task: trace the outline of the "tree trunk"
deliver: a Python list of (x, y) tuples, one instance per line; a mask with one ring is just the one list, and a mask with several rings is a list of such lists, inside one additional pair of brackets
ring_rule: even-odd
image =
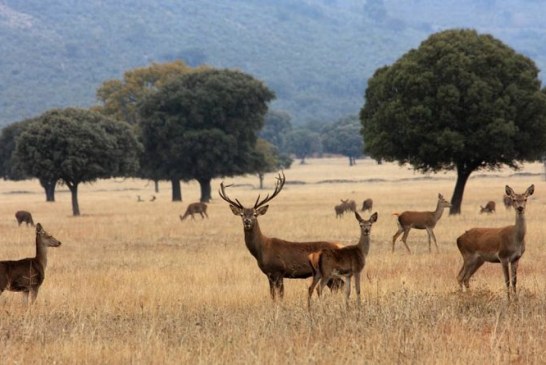
[(159, 180), (154, 180), (154, 185), (155, 193), (159, 193)]
[(208, 203), (210, 201), (211, 197), (211, 186), (210, 181), (211, 183), (211, 178), (199, 178), (201, 179), (197, 179), (200, 185), (200, 189), (201, 193), (200, 202)]
[(262, 190), (263, 188), (264, 173), (258, 173), (259, 181), (259, 189)]
[(39, 179), (40, 184), (44, 189), (46, 197), (46, 202), (55, 202), (55, 191), (57, 180)]
[(73, 216), (79, 216), (80, 214), (78, 199), (78, 183), (68, 183), (67, 181), (67, 186), (68, 186), (71, 193), (72, 203)]
[(180, 179), (176, 178), (172, 178), (171, 180), (172, 186), (172, 201), (182, 201), (182, 193), (181, 188)]
[(457, 178), (455, 188), (452, 197), (451, 202), (452, 206), (451, 206), (449, 214), (451, 215), (460, 214), (461, 210), (462, 201), (464, 193), (465, 186), (468, 179), (473, 170), (473, 169), (466, 168), (459, 166), (457, 168)]

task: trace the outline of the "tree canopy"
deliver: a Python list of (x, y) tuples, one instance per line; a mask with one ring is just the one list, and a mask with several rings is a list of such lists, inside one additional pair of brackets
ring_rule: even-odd
[(138, 157), (140, 146), (127, 123), (114, 120), (98, 113), (82, 109), (68, 108), (48, 111), (29, 124), (17, 139), (16, 150), (16, 155), (25, 172), (40, 179), (45, 178), (49, 179), (62, 180), (68, 187), (72, 194), (72, 203), (73, 215), (80, 215), (77, 192), (79, 183), (92, 182), (99, 178), (106, 178), (126, 175), (135, 172), (138, 167)]
[(146, 97), (140, 109), (141, 120), (140, 125), (145, 152), (148, 157), (149, 169), (173, 182), (173, 200), (181, 200), (181, 196), (176, 196), (176, 181), (196, 179), (201, 185), (201, 201), (210, 201), (210, 179), (217, 177), (254, 172), (257, 153), (255, 148), (258, 132), (263, 126), (264, 116), (268, 108), (267, 103), (274, 98), (274, 93), (261, 82), (242, 72), (227, 69), (210, 70), (182, 75), (160, 87), (157, 92)]
[(457, 180), (451, 201), (451, 214), (459, 214), (466, 181), (472, 172), (479, 169), (496, 169), (504, 165), (517, 169), (523, 160), (537, 160), (546, 148), (546, 95), (541, 92), (537, 66), (530, 59), (518, 53), (492, 36), (467, 29), (455, 29), (433, 34), (416, 49), (411, 50), (391, 65), (378, 69), (368, 83), (364, 105), (360, 114), (366, 150), (375, 159), (407, 163), (421, 171), (457, 170)]
[(313, 154), (322, 152), (322, 144), (320, 134), (307, 128), (301, 127), (291, 130), (286, 137), (286, 148), (288, 152), (293, 153), (296, 157), (300, 159), (300, 164), (305, 164), (305, 158)]
[(340, 154), (349, 158), (349, 165), (351, 166), (356, 163), (356, 158), (362, 156), (364, 147), (363, 140), (359, 132), (361, 128), (358, 116), (357, 115), (346, 117), (341, 119), (332, 125), (324, 128), (322, 135), (322, 144), (325, 152), (329, 153)]

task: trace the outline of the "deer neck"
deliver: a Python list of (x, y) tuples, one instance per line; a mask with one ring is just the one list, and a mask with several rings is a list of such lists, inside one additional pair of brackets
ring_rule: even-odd
[(263, 247), (264, 237), (262, 233), (257, 220), (256, 221), (253, 226), (250, 230), (245, 229), (244, 231), (245, 239), (245, 243), (247, 247), (250, 252), (256, 259), (260, 259), (262, 255)]
[(526, 224), (525, 217), (524, 213), (516, 213), (516, 216), (514, 230), (514, 236), (516, 243), (520, 243), (524, 241), (524, 239), (526, 232)]
[(370, 244), (370, 237), (369, 233), (368, 235), (361, 234), (361, 236), (359, 242), (357, 246), (359, 247), (362, 252), (364, 256), (367, 256), (369, 252)]
[(443, 214), (444, 210), (444, 207), (442, 206), (440, 200), (437, 205), (437, 207), (435, 211), (433, 212), (434, 222), (436, 222), (440, 219)]
[(45, 269), (47, 265), (47, 245), (46, 245), (42, 243), (40, 238), (38, 236), (36, 239), (36, 255), (35, 260)]

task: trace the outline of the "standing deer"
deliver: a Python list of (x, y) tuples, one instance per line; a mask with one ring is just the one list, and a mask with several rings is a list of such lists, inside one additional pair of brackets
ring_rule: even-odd
[(15, 216), (19, 227), (23, 222), (28, 226), (29, 224), (34, 227), (34, 224), (32, 216), (30, 212), (21, 210), (15, 213)]
[(183, 216), (181, 214), (180, 217), (181, 221), (185, 220), (188, 215), (190, 215), (192, 219), (195, 219), (193, 214), (200, 214), (202, 219), (207, 218), (208, 218), (207, 212), (207, 207), (206, 203), (200, 202), (195, 202), (197, 203), (193, 203), (189, 204)]
[(373, 200), (370, 198), (363, 200), (363, 203), (361, 211), (364, 211), (369, 210), (371, 212), (373, 208)]
[(457, 277), (458, 282), (462, 289), (469, 289), (469, 281), (473, 274), (482, 266), (484, 262), (501, 263), (508, 295), (509, 299), (511, 287), (515, 295), (516, 290), (517, 270), (519, 261), (525, 250), (525, 236), (526, 232), (525, 213), (527, 198), (534, 193), (534, 185), (532, 185), (522, 194), (517, 194), (507, 184), (505, 188), (506, 193), (511, 199), (511, 204), (514, 208), (516, 217), (514, 225), (498, 228), (473, 228), (467, 231), (457, 239), (457, 245), (463, 258), (463, 264)]
[(5, 290), (24, 293), (27, 304), (30, 295), (31, 304), (35, 301), (38, 294), (38, 291), (45, 278), (45, 271), (47, 264), (47, 247), (59, 247), (62, 243), (50, 235), (43, 229), (39, 222), (36, 226), (36, 255), (32, 258), (27, 258), (15, 261), (0, 261), (0, 294)]
[[(283, 278), (293, 279), (306, 278), (312, 276), (313, 272), (308, 260), (309, 254), (327, 248), (336, 248), (342, 246), (338, 243), (325, 241), (307, 242), (293, 242), (265, 236), (261, 231), (258, 221), (258, 216), (266, 214), (269, 206), (265, 205), (279, 194), (285, 183), (285, 174), (279, 174), (274, 191), (270, 197), (269, 193), (263, 200), (258, 197), (253, 207), (249, 208), (244, 207), (237, 199), (233, 200), (228, 197), (223, 181), (220, 185), (219, 196), (228, 203), (233, 214), (241, 217), (243, 223), (245, 243), (247, 248), (257, 261), (259, 268), (268, 278), (271, 297), (274, 301), (277, 295), (282, 299), (284, 295), (284, 289)], [(340, 287), (344, 284), (339, 278), (327, 284), (332, 290)]]
[(356, 211), (356, 202), (353, 200), (345, 199), (341, 199), (341, 204), (337, 205), (334, 207), (336, 214), (336, 218), (340, 217), (347, 211)]
[(411, 253), (406, 241), (411, 228), (420, 229), (426, 229), (428, 236), (429, 252), (431, 252), (431, 237), (434, 241), (437, 251), (439, 251), (435, 235), (434, 234), (433, 229), (441, 217), (445, 208), (451, 207), (451, 204), (443, 198), (442, 194), (439, 194), (436, 210), (432, 212), (426, 211), (422, 212), (418, 211), (406, 211), (400, 214), (398, 213), (393, 213), (393, 215), (398, 216), (398, 230), (393, 237), (392, 244), (392, 252), (394, 252), (396, 239), (403, 233), (402, 240), (408, 252)]
[(503, 195), (503, 201), (504, 205), (507, 210), (511, 208), (512, 206), (512, 200), (507, 194)]
[(494, 213), (496, 210), (496, 203), (493, 201), (488, 201), (486, 205), (484, 206), (480, 206), (480, 214), (484, 213), (484, 212), (489, 214), (490, 213)]
[(378, 216), (377, 212), (371, 215), (370, 220), (365, 220), (355, 211), (355, 216), (359, 223), (361, 232), (360, 239), (357, 245), (353, 245), (335, 249), (326, 249), (310, 254), (309, 259), (310, 265), (313, 269), (313, 280), (308, 290), (308, 307), (310, 307), (311, 299), (314, 290), (317, 284), (321, 283), (317, 288), (317, 292), (320, 297), (324, 284), (329, 280), (335, 277), (345, 277), (345, 294), (346, 304), (348, 304), (350, 293), (350, 283), (352, 275), (355, 280), (354, 284), (357, 296), (357, 303), (360, 304), (360, 277), (365, 265), (365, 261), (369, 252), (370, 244), (370, 237), (372, 225), (377, 221)]

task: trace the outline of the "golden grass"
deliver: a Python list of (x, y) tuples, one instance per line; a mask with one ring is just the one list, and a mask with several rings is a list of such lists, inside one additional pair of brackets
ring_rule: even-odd
[[(0, 259), (15, 259), (34, 255), (34, 229), (17, 226), (13, 213), (19, 209), (28, 209), (44, 228), (64, 243), (60, 248), (50, 250), (46, 278), (35, 305), (28, 309), (21, 302), (21, 294), (4, 292), (0, 297), (0, 358), (3, 363), (61, 364), (302, 363), (322, 364), (339, 363), (414, 363), (423, 364), (546, 363), (546, 278), (543, 218), (546, 214), (546, 185), (541, 164), (528, 164), (523, 171), (532, 173), (514, 176), (511, 170), (476, 175), (467, 185), (461, 216), (449, 217), (446, 212), (435, 230), (441, 252), (429, 254), (426, 232), (412, 230), (408, 242), (415, 254), (407, 255), (401, 242), (391, 254), (391, 240), (397, 226), (391, 212), (407, 210), (433, 210), (438, 192), (449, 198), (454, 187), (454, 173), (420, 176), (407, 168), (365, 160), (350, 168), (345, 159), (312, 160), (286, 171), (287, 181), (306, 184), (287, 184), (281, 194), (270, 203), (270, 210), (259, 221), (265, 234), (292, 240), (331, 239), (353, 244), (358, 239), (359, 227), (351, 214), (336, 220), (333, 207), (342, 198), (354, 198), (360, 206), (366, 197), (372, 197), (380, 218), (372, 230), (372, 245), (363, 279), (363, 304), (360, 310), (353, 304), (346, 310), (342, 295), (326, 294), (321, 302), (314, 300), (314, 312), (306, 311), (307, 280), (286, 280), (284, 302), (275, 305), (270, 301), (267, 280), (244, 245), (242, 223), (216, 194), (220, 180), (213, 181), (214, 198), (208, 209), (210, 220), (178, 220), (188, 203), (199, 200), (199, 186), (195, 183), (183, 184), (183, 203), (170, 203), (170, 185), (162, 182), (155, 202), (136, 203), (137, 194), (148, 200), (153, 193), (152, 184), (139, 180), (102, 181), (80, 187), (81, 217), (71, 217), (70, 195), (59, 187), (55, 203), (46, 203), (37, 181), (0, 182)], [(485, 264), (472, 279), (470, 293), (459, 293), (455, 278), (462, 262), (454, 240), (469, 227), (513, 225), (514, 213), (505, 211), (501, 201), (506, 183), (520, 193), (533, 182), (537, 190), (527, 206), (527, 250), (520, 263), (517, 300), (507, 302), (500, 265)], [(226, 179), (239, 184), (229, 189), (229, 195), (251, 205), (258, 194), (256, 176)], [(489, 200), (497, 201), (497, 214), (479, 216), (479, 206)], [(271, 190), (275, 174), (266, 175), (266, 192)]]

